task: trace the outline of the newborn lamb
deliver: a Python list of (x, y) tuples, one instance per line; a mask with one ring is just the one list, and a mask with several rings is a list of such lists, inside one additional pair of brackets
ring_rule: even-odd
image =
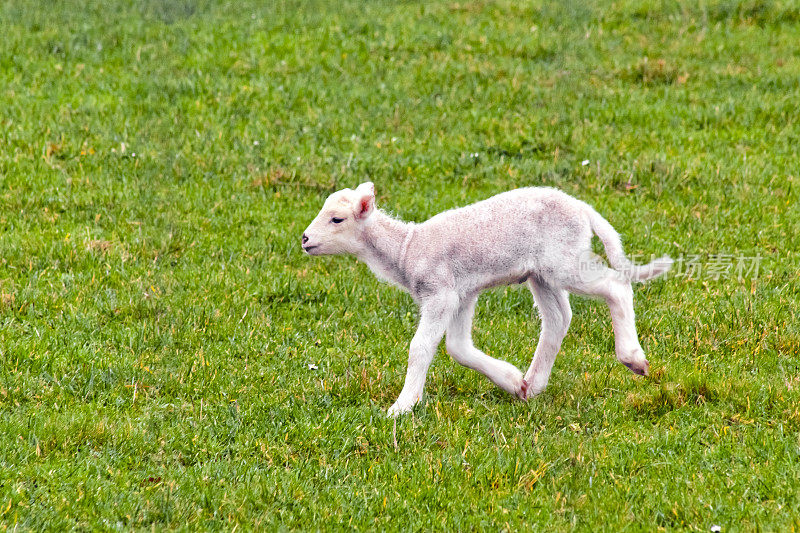
[[(545, 390), (553, 364), (570, 324), (571, 312), (568, 293), (600, 297), (606, 302), (611, 312), (617, 359), (636, 374), (646, 375), (650, 367), (637, 338), (631, 281), (646, 281), (668, 272), (673, 260), (665, 256), (646, 265), (633, 265), (624, 254), (618, 232), (589, 205), (558, 190), (547, 188), (524, 188), (505, 192), (468, 206), (443, 212), (420, 224), (402, 222), (375, 208), (374, 184), (368, 182), (332, 193), (302, 236), (302, 247), (309, 255), (353, 254), (379, 276), (411, 294), (420, 309), (420, 322), (410, 345), (406, 379), (400, 395), (387, 413), (393, 417), (410, 411), (422, 397), (427, 372), (439, 343), (446, 333), (446, 350), (458, 363), (482, 373), (500, 388), (524, 400)], [(524, 376), (514, 365), (488, 356), (473, 345), (470, 329), (479, 292), (495, 286), (528, 283), (543, 322), (540, 338), (531, 364)], [(590, 250), (593, 232), (603, 242), (610, 267)]]

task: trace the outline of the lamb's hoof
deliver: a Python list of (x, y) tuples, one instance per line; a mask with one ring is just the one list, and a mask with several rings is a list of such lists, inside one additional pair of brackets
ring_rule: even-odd
[(402, 403), (398, 401), (393, 404), (387, 411), (387, 416), (390, 418), (396, 418), (404, 414), (408, 413), (412, 411), (415, 404), (414, 403), (408, 404)]
[(521, 388), (520, 394), (524, 394), (524, 398), (525, 400), (533, 398), (541, 394), (545, 390), (546, 386), (546, 381), (543, 385), (540, 383), (537, 384), (535, 376), (529, 378), (523, 379), (523, 385)]
[(526, 380), (522, 379), (520, 387), (520, 389), (518, 390), (516, 395), (520, 400), (525, 401), (528, 399), (528, 384)]
[(645, 358), (645, 360), (634, 362), (623, 362), (624, 365), (631, 370), (634, 374), (642, 376), (647, 376), (649, 373), (649, 363)]

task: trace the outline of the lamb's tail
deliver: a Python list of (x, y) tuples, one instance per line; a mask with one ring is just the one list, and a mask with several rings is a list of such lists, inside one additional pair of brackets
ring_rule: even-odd
[(603, 243), (606, 251), (606, 255), (612, 267), (619, 272), (629, 280), (643, 282), (661, 276), (671, 269), (673, 261), (669, 256), (664, 256), (644, 265), (636, 265), (630, 262), (623, 249), (619, 234), (600, 214), (590, 207), (589, 212), (589, 218), (592, 229)]

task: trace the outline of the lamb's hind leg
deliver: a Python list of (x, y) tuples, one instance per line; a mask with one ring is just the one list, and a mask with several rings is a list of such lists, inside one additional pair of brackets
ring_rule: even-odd
[(447, 329), (446, 348), (451, 357), (460, 364), (484, 374), (488, 379), (502, 389), (522, 399), (527, 398), (526, 389), (522, 374), (515, 366), (505, 361), (492, 358), (474, 346), (471, 336), (472, 321), (477, 297), (475, 296), (462, 303)]
[(637, 375), (647, 375), (649, 371), (649, 365), (638, 339), (635, 323), (635, 314), (633, 304), (633, 291), (630, 282), (621, 277), (619, 273), (607, 268), (593, 279), (577, 283), (575, 287), (570, 287), (571, 291), (593, 296), (598, 296), (603, 298), (609, 307), (615, 339), (615, 348), (617, 359)]
[(539, 311), (542, 321), (541, 333), (532, 362), (524, 378), (527, 385), (527, 393), (529, 397), (543, 392), (547, 385), (557, 353), (568, 330), (572, 315), (567, 291), (553, 287), (530, 277), (528, 283)]

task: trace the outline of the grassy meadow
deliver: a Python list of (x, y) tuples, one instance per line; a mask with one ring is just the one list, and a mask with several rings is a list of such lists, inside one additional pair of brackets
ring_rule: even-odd
[[(0, 3), (0, 528), (12, 530), (362, 530), (711, 531), (798, 531), (800, 521), (800, 6), (791, 0), (409, 1), (56, 1), (10, 0)], [(518, 186), (551, 185), (589, 202), (620, 231), (629, 255), (667, 254), (684, 259), (672, 275), (635, 288), (637, 323), (652, 375), (638, 379), (616, 361), (608, 309), (600, 302), (573, 296), (573, 322), (545, 393), (526, 403), (514, 401), (480, 375), (456, 365), (440, 348), (428, 377), (424, 403), (396, 422), (384, 416), (402, 386), (417, 311), (410, 297), (379, 281), (352, 257), (310, 258), (300, 250), (300, 235), (331, 191), (374, 181), (380, 207), (413, 222)], [(528, 367), (540, 326), (527, 289), (514, 287), (487, 292), (479, 301), (473, 337), (486, 353)]]

